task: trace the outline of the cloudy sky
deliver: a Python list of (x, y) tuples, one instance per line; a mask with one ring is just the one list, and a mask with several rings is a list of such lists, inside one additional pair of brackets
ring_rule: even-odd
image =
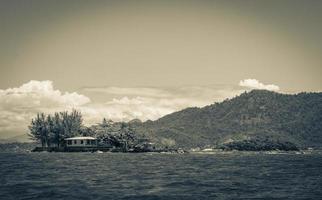
[(322, 1), (283, 0), (255, 1), (178, 1), (174, 0), (150, 1), (87, 1), (79, 0), (59, 1), (37, 0), (2, 0), (0, 7), (0, 138), (6, 138), (26, 133), (29, 120), (38, 112), (52, 112), (75, 108), (79, 109), (83, 112), (86, 125), (96, 123), (104, 117), (119, 121), (137, 118), (143, 120), (156, 119), (166, 114), (191, 106), (199, 107), (233, 97), (246, 90), (255, 89), (266, 89), (279, 92), (322, 91), (322, 38)]

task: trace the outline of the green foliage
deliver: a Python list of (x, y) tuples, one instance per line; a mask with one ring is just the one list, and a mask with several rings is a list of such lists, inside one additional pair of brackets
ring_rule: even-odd
[(139, 137), (133, 128), (132, 128), (130, 123), (120, 122), (114, 122), (110, 120), (106, 120), (105, 117), (102, 122), (100, 124), (92, 126), (89, 128), (93, 134), (93, 135), (99, 139), (100, 143), (100, 145), (105, 146), (109, 146), (121, 148), (125, 151), (126, 151), (131, 148), (132, 148), (138, 143)]
[(50, 131), (49, 133), (49, 128), (46, 117), (44, 113), (38, 113), (35, 119), (32, 119), (31, 124), (29, 127), (30, 132), (29, 136), (30, 134), (31, 139), (38, 141), (43, 145), (41, 146), (45, 146), (49, 144), (49, 137)]
[(170, 114), (155, 121), (149, 121), (142, 124), (138, 129), (154, 138), (167, 138), (175, 140), (177, 146), (182, 147), (193, 147), (209, 145), (218, 145), (222, 143), (227, 139), (237, 137), (242, 138), (246, 137), (269, 136), (273, 138), (284, 138), (285, 140), (301, 146), (320, 146), (322, 143), (322, 93), (302, 93), (294, 95), (283, 94), (262, 90), (254, 90), (250, 92), (246, 92), (235, 98), (201, 108), (188, 108), (178, 112)]
[(46, 115), (43, 113), (38, 113), (35, 119), (32, 119), (31, 123), (28, 128), (29, 128), (30, 132), (29, 134), (32, 139), (41, 143), (43, 147), (48, 146), (55, 145), (59, 147), (64, 141), (65, 138), (72, 137), (80, 133), (82, 126), (82, 116), (80, 112), (76, 110), (72, 110), (72, 112), (70, 113), (66, 111), (64, 112), (57, 112), (52, 115)]
[(274, 150), (291, 151), (295, 151), (299, 150), (297, 146), (293, 143), (289, 141), (274, 139), (276, 138), (262, 137), (256, 137), (252, 138), (249, 138), (240, 140), (232, 141), (222, 144), (219, 146), (221, 149), (228, 150), (250, 151), (269, 151)]

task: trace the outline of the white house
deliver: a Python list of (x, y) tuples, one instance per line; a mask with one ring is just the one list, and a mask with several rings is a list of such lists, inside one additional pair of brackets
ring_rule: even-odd
[(70, 138), (67, 138), (65, 139), (67, 147), (90, 147), (97, 146), (97, 139), (93, 137), (74, 137)]

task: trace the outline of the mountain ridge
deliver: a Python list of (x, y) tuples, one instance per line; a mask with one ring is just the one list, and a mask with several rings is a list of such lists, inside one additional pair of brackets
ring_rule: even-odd
[(154, 121), (147, 121), (136, 127), (138, 131), (150, 136), (153, 140), (160, 140), (163, 138), (174, 140), (177, 146), (184, 147), (193, 147), (209, 145), (219, 145), (231, 140), (240, 140), (250, 138), (268, 138), (272, 140), (291, 142), (300, 146), (321, 146), (322, 142), (322, 93), (312, 92), (308, 93), (304, 92), (296, 94), (285, 94), (264, 90), (251, 90), (231, 99), (227, 99), (220, 103), (216, 103), (200, 108), (195, 107), (187, 108), (177, 112), (172, 113)]

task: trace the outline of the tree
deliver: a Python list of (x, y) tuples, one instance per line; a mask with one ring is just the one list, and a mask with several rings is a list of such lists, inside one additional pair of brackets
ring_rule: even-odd
[(49, 144), (49, 131), (47, 122), (46, 117), (44, 113), (38, 113), (35, 119), (32, 119), (30, 126), (28, 127), (30, 131), (29, 137), (30, 135), (31, 139), (35, 140), (41, 143), (42, 147), (43, 147)]
[(99, 124), (100, 127), (103, 128), (107, 129), (111, 127), (112, 127), (112, 126), (114, 122), (111, 120), (110, 119), (108, 120), (105, 118), (103, 118), (102, 123)]
[(79, 134), (82, 126), (82, 117), (81, 112), (80, 112), (76, 110), (72, 110), (72, 111), (69, 115), (68, 111), (60, 112), (61, 121), (61, 125), (60, 125), (62, 129), (61, 131), (62, 133), (62, 137), (65, 138), (71, 137), (75, 136)]
[(82, 126), (80, 130), (80, 134), (83, 136), (88, 136), (95, 137), (96, 135), (96, 134), (95, 130), (91, 127)]
[(34, 119), (32, 119), (31, 123), (28, 127), (28, 128), (30, 132), (29, 134), (28, 134), (31, 139), (36, 141), (40, 141), (43, 147), (44, 145), (44, 144), (42, 140), (41, 133), (40, 128), (41, 130), (41, 126), (39, 114), (36, 115), (38, 116)]
[(53, 125), (54, 127), (53, 121), (51, 115), (47, 115), (46, 119), (44, 120), (46, 120), (47, 134), (47, 146), (50, 147), (53, 142), (54, 144), (54, 138)]
[(120, 140), (123, 145), (123, 147), (124, 151), (128, 151), (128, 149), (134, 147), (137, 142), (137, 137), (134, 130), (132, 128), (129, 124), (123, 122), (122, 124), (121, 122), (121, 127), (119, 133), (120, 131), (119, 138)]
[(30, 132), (29, 135), (32, 139), (37, 141), (41, 143), (43, 147), (46, 146), (51, 146), (51, 144), (56, 144), (58, 148), (63, 143), (65, 138), (72, 137), (82, 133), (82, 127), (83, 129), (82, 121), (82, 117), (81, 112), (73, 109), (71, 113), (66, 111), (57, 113), (57, 112), (52, 115), (47, 115), (47, 116), (43, 113), (38, 113), (35, 119), (32, 119), (31, 123), (29, 127)]
[(52, 125), (51, 132), (53, 133), (52, 138), (53, 136), (53, 143), (54, 143), (59, 147), (62, 142), (62, 139), (64, 139), (62, 134), (63, 132), (63, 130), (61, 118), (59, 114), (60, 113), (54, 113), (54, 115), (52, 119)]

